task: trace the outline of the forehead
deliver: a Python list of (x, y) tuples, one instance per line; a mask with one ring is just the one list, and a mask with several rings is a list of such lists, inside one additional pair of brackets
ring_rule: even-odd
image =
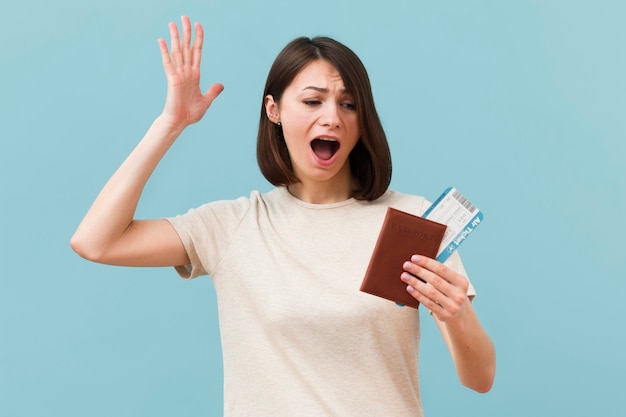
[(304, 89), (307, 87), (313, 87), (331, 90), (343, 90), (345, 89), (343, 80), (338, 70), (330, 62), (323, 60), (316, 60), (303, 67), (289, 86), (298, 90)]

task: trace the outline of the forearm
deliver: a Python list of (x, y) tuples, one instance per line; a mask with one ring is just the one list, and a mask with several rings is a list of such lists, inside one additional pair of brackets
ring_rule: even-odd
[(435, 319), (445, 339), (450, 351), (461, 383), (466, 386), (479, 392), (485, 392), (489, 391), (493, 383), (496, 368), (495, 349), (492, 342), (480, 323), (471, 304), (468, 299), (466, 307), (456, 317), (445, 322)]
[(98, 261), (102, 261), (104, 254), (123, 234), (132, 222), (142, 192), (150, 176), (162, 158), (181, 132), (183, 128), (171, 125), (161, 116), (152, 123), (145, 136), (112, 176), (100, 192), (84, 217), (72, 238), (71, 245), (75, 251), (85, 258)]

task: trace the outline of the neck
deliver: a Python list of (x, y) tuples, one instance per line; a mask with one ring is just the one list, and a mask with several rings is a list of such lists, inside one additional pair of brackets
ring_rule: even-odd
[(347, 200), (352, 197), (353, 184), (351, 178), (346, 178), (346, 181), (324, 181), (318, 182), (310, 180), (305, 181), (290, 185), (287, 187), (290, 193), (302, 201), (313, 204), (328, 204), (335, 203)]

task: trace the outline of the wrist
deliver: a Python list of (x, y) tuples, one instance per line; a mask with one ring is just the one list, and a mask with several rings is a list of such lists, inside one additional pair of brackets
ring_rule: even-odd
[(174, 135), (176, 138), (189, 124), (179, 122), (171, 118), (167, 113), (163, 112), (155, 119), (154, 124), (157, 127), (165, 131), (168, 135)]

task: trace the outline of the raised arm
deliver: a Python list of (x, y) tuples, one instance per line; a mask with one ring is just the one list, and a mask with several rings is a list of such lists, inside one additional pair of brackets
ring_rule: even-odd
[(195, 39), (191, 45), (191, 25), (188, 17), (182, 16), (182, 41), (175, 23), (170, 23), (171, 51), (168, 50), (166, 40), (158, 39), (168, 85), (166, 102), (163, 111), (154, 121), (141, 141), (107, 182), (84, 217), (71, 239), (71, 247), (81, 256), (92, 261), (116, 265), (139, 266), (170, 266), (187, 264), (189, 260), (181, 241), (171, 225), (166, 220), (135, 220), (134, 216), (142, 191), (150, 176), (167, 151), (186, 127), (199, 121), (204, 115), (213, 101), (224, 90), (220, 83), (213, 84), (204, 95), (199, 87), (203, 37), (202, 25), (195, 23)]

